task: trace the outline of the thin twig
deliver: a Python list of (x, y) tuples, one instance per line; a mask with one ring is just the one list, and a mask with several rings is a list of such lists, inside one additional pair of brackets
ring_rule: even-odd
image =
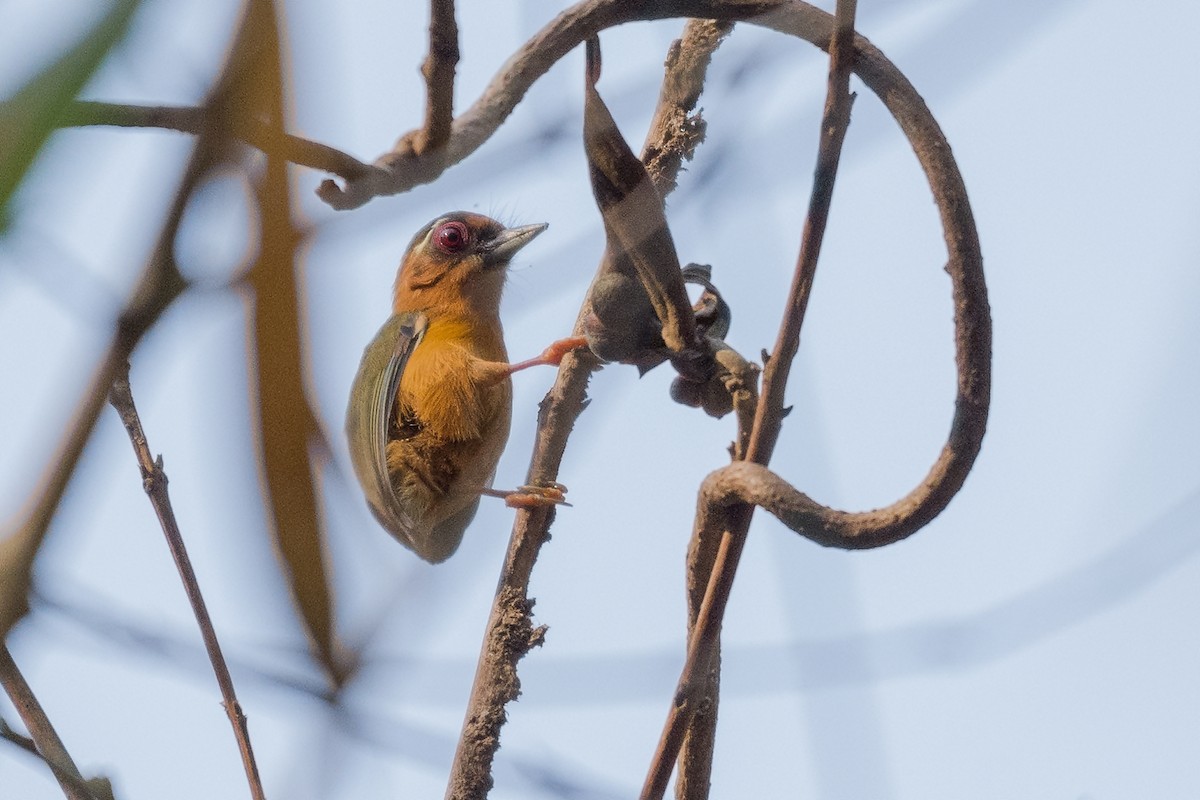
[(0, 738), (29, 753), (41, 759), (41, 755), (32, 739), (17, 732), (13, 729), (6, 720), (0, 717)]
[(783, 419), (784, 394), (791, 367), (798, 348), (800, 335), (822, 245), (844, 138), (849, 125), (851, 107), (854, 96), (847, 90), (854, 57), (854, 23), (857, 0), (837, 0), (834, 34), (829, 48), (830, 62), (827, 92), (811, 197), (802, 235), (802, 243), (789, 295), (789, 301), (772, 356), (764, 366), (762, 394), (756, 415), (747, 460), (764, 464), (769, 463)]
[[(241, 116), (230, 122), (233, 137), (267, 154), (295, 164), (323, 171), (351, 181), (361, 179), (379, 168), (361, 161), (338, 149), (290, 134), (275, 135), (266, 122)], [(208, 112), (204, 106), (157, 106), (91, 101), (75, 101), (66, 110), (61, 127), (100, 126), (158, 128), (197, 135), (203, 130)]]
[[(505, 706), (521, 692), (516, 666), (525, 653), (542, 642), (546, 628), (533, 626), (531, 615), (534, 602), (527, 596), (531, 572), (542, 545), (547, 541), (555, 513), (554, 508), (518, 509), (477, 667), (462, 733), (455, 753), (446, 794), (447, 800), (483, 800), (493, 785), (491, 769), (505, 716)], [(586, 393), (591, 374), (601, 365), (588, 351), (573, 351), (563, 358), (555, 383), (540, 405), (536, 438), (526, 483), (543, 486), (556, 480), (571, 430), (588, 402)], [(703, 136), (666, 138), (670, 128), (661, 125), (662, 141), (652, 135), (646, 146), (662, 154), (651, 177), (663, 198), (675, 187), (675, 175), (683, 162), (690, 159)], [(701, 70), (695, 81), (702, 85), (707, 59), (670, 59), (664, 83), (687, 83), (680, 70)], [(676, 103), (678, 98), (665, 90), (660, 97), (660, 104)], [(574, 333), (582, 333), (584, 313), (582, 309)], [(660, 108), (655, 118), (667, 116)]]
[[(783, 414), (782, 394), (796, 349), (826, 225), (842, 144), (849, 122), (852, 97), (847, 89), (854, 55), (855, 0), (837, 0), (835, 30), (830, 45), (830, 68), (813, 187), (803, 231), (800, 253), (774, 354), (765, 367), (761, 392), (745, 458), (750, 462), (767, 463), (775, 444)], [(687, 657), (662, 734), (641, 793), (642, 800), (658, 800), (663, 796), (690, 720), (705, 707), (714, 679), (711, 666), (718, 655), (721, 624), (754, 506), (740, 506), (730, 511), (730, 523), (712, 560), (712, 572), (689, 638)], [(695, 791), (706, 797), (706, 786)], [(697, 526), (696, 539), (701, 540), (701, 529)]]
[(30, 734), (37, 755), (43, 758), (55, 776), (68, 800), (95, 800), (94, 796), (39, 702), (18, 668), (6, 645), (0, 642), (0, 681)]
[(429, 51), (420, 71), (427, 82), (426, 113), (423, 128), (414, 147), (416, 153), (422, 154), (441, 150), (449, 139), (453, 120), (453, 102), (455, 69), (460, 57), (455, 9), (453, 0), (430, 0)]
[(29, 753), (44, 763), (62, 784), (63, 781), (69, 782), (75, 789), (91, 800), (113, 800), (114, 796), (111, 783), (106, 777), (95, 777), (87, 779), (70, 774), (66, 769), (48, 759), (39, 751), (33, 739), (23, 735), (12, 729), (6, 720), (0, 718), (0, 738)]
[(141, 474), (144, 488), (157, 515), (195, 617), (223, 699), (223, 705), (233, 727), (252, 795), (257, 800), (266, 800), (250, 741), (246, 718), (237, 699), (232, 680), (170, 502), (167, 478), (160, 458), (156, 460), (151, 453), (133, 399), (126, 365), (125, 370), (114, 379), (108, 399), (120, 416), (129, 436)]

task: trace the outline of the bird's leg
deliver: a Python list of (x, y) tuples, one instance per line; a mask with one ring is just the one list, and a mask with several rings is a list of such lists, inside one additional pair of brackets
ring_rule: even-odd
[(558, 366), (563, 358), (567, 353), (587, 346), (587, 339), (583, 336), (575, 336), (561, 339), (552, 343), (538, 357), (509, 365), (510, 374), (527, 368), (542, 365), (549, 365)]
[(568, 352), (588, 346), (586, 337), (578, 336), (558, 340), (549, 345), (538, 357), (515, 363), (510, 363), (476, 360), (470, 363), (476, 381), (486, 386), (498, 383), (518, 371), (541, 365), (559, 365), (562, 359)]
[(558, 505), (571, 506), (565, 499), (566, 487), (556, 482), (548, 486), (523, 485), (512, 491), (500, 490), (489, 488), (481, 490), (481, 494), (488, 496), (504, 499), (507, 506), (513, 508), (532, 508)]

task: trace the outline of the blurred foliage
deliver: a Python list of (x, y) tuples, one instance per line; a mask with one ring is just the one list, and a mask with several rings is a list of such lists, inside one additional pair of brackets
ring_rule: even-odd
[[(321, 667), (335, 685), (345, 678), (336, 650), (332, 591), (326, 561), (323, 520), (317, 482), (319, 459), (326, 459), (329, 450), (308, 397), (304, 377), (309, 370), (304, 350), (297, 252), (302, 238), (294, 223), (287, 163), (277, 156), (269, 156), (255, 192), (260, 234), (258, 254), (247, 275), (253, 294), (252, 318), (249, 322), (253, 402), (257, 411), (259, 461), (264, 478), (270, 531), (297, 608)], [(232, 106), (267, 121), (267, 152), (277, 153), (285, 132), (287, 68), (281, 52), (277, 8), (272, 0), (257, 0), (248, 6), (249, 58), (243, 69)]]
[[(323, 524), (317, 481), (319, 463), (329, 451), (305, 388), (306, 363), (297, 258), (301, 235), (294, 225), (287, 163), (274, 155), (261, 162), (244, 149), (218, 144), (211, 156), (215, 159), (184, 179), (175, 202), (181, 212), (203, 175), (220, 163), (233, 163), (254, 184), (260, 239), (245, 279), (253, 295), (248, 321), (248, 358), (251, 374), (251, 402), (257, 413), (253, 446), (262, 473), (270, 533), (316, 659), (333, 684), (341, 684), (345, 670), (336, 656), (332, 591), (326, 563)], [(121, 0), (96, 24), (86, 37), (28, 83), (0, 111), (0, 183), (6, 205), (51, 131), (62, 124), (66, 110), (127, 28), (140, 0)], [(205, 129), (215, 142), (227, 141), (229, 131), (248, 124), (262, 127), (265, 151), (277, 154), (284, 139), (286, 68), (281, 54), (277, 8), (272, 0), (251, 0), (224, 72), (209, 96)], [(44, 526), (26, 526), (37, 535), (10, 535), (0, 538), (0, 637), (26, 612), (30, 572), (41, 543)], [(162, 252), (169, 263), (177, 217), (163, 235)], [(58, 463), (56, 469), (70, 473), (76, 454), (68, 464)]]
[(9, 219), (9, 202), (50, 135), (56, 128), (67, 107), (91, 78), (111, 50), (124, 36), (142, 0), (118, 0), (113, 6), (82, 39), (0, 105), (0, 234), (7, 230)]

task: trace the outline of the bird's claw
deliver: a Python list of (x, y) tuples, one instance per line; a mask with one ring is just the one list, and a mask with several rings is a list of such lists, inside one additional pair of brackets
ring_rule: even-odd
[(504, 497), (506, 506), (513, 508), (535, 508), (553, 506), (568, 506), (572, 505), (565, 500), (566, 487), (556, 482), (546, 486), (523, 485)]
[(576, 336), (558, 340), (550, 344), (542, 353), (537, 360), (547, 365), (559, 366), (564, 355), (575, 350), (587, 347), (587, 338), (582, 336)]

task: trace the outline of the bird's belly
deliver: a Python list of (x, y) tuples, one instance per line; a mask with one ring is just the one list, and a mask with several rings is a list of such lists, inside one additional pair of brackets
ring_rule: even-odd
[(508, 437), (511, 413), (509, 392), (501, 390), (489, 405), (493, 411), (480, 427), (481, 436), (454, 440), (444, 437), (431, 427), (423, 428), (411, 437), (388, 442), (387, 458), (391, 480), (396, 492), (413, 512), (413, 518), (433, 527), (463, 509), (478, 497), (482, 489), (489, 488), (498, 462)]

